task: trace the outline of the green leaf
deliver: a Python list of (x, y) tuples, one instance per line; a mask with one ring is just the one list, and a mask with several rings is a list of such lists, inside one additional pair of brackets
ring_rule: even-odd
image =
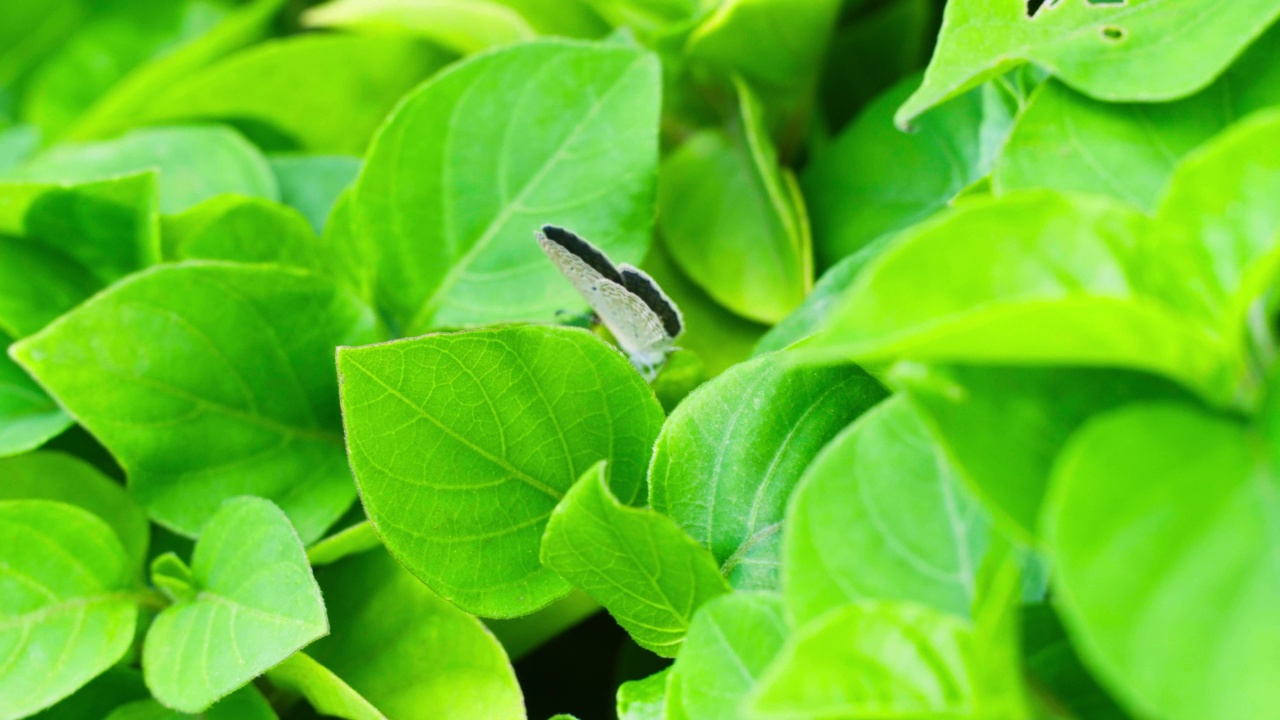
[(781, 320), (802, 301), (812, 284), (812, 246), (803, 202), (791, 171), (779, 166), (777, 154), (764, 123), (763, 108), (744, 84), (738, 84), (739, 115), (732, 130), (710, 129), (697, 132), (663, 160), (658, 194), (659, 226), (673, 258), (686, 274), (720, 304), (747, 318), (770, 324)]
[(826, 332), (805, 345), (814, 358), (849, 358), (870, 364), (897, 359), (984, 364), (1014, 363), (1109, 366), (1156, 372), (1178, 380), (1216, 399), (1231, 397), (1240, 362), (1207, 324), (1197, 322), (1152, 294), (1143, 284), (1150, 271), (1137, 247), (1146, 233), (1146, 219), (1120, 204), (1100, 198), (1030, 191), (992, 199), (973, 199), (901, 236), (854, 282)]
[(140, 671), (117, 664), (99, 675), (68, 697), (38, 713), (31, 716), (32, 720), (102, 720), (104, 708), (113, 708), (135, 700), (141, 700), (149, 697)]
[(253, 686), (246, 686), (219, 701), (200, 714), (194, 715), (181, 712), (168, 708), (153, 699), (142, 700), (117, 707), (113, 712), (106, 716), (106, 720), (277, 720), (277, 716), (269, 704)]
[(258, 263), (272, 263), (313, 270), (319, 269), (325, 264), (321, 257), (322, 248), (305, 217), (296, 210), (268, 200), (232, 195), (218, 195), (177, 214), (166, 216), (163, 221), (164, 254), (167, 260), (206, 259)]
[(304, 12), (303, 23), (311, 27), (336, 28), (366, 32), (382, 38), (391, 33), (421, 37), (462, 54), (466, 54), (536, 38), (537, 33), (515, 9), (502, 3), (489, 0), (430, 0), (414, 2), (403, 0), (334, 0)]
[(789, 623), (781, 597), (768, 593), (735, 593), (709, 601), (695, 615), (683, 648), (670, 671), (678, 691), (669, 694), (667, 705), (678, 704), (680, 714), (701, 720), (735, 720), (740, 717), (740, 705), (783, 645), (790, 632)]
[(629, 507), (618, 500), (609, 489), (605, 463), (599, 463), (584, 473), (583, 477), (565, 496), (548, 521), (541, 551), (542, 563), (601, 603), (640, 646), (666, 657), (675, 657), (696, 609), (710, 599), (731, 590), (710, 553), (682, 531), (671, 519), (653, 510)]
[(823, 274), (801, 305), (762, 336), (754, 348), (752, 356), (757, 357), (770, 352), (784, 349), (818, 332), (825, 326), (829, 317), (840, 304), (842, 296), (857, 276), (883, 248), (883, 243), (875, 243), (839, 261)]
[(616, 713), (619, 720), (666, 720), (665, 709), (667, 682), (670, 672), (668, 668), (642, 679), (624, 682), (619, 687), (617, 692)]
[(84, 182), (154, 168), (159, 170), (160, 208), (165, 213), (179, 212), (218, 194), (233, 193), (276, 200), (279, 194), (275, 179), (263, 156), (240, 135), (223, 126), (190, 126), (136, 130), (113, 140), (58, 146), (44, 152), (16, 170), (14, 175), (21, 179), (54, 182)]
[(365, 520), (343, 529), (317, 542), (309, 547), (307, 553), (310, 564), (314, 566), (330, 564), (349, 555), (355, 554), (378, 547), (382, 544), (376, 534), (371, 523)]
[(785, 588), (788, 605), (798, 622), (806, 622), (829, 610), (862, 599), (912, 601), (967, 618), (976, 596), (977, 575), (989, 541), (989, 526), (983, 509), (971, 496), (907, 399), (900, 394), (871, 410), (829, 444), (807, 470), (788, 508), (784, 545)]
[(304, 696), (314, 709), (320, 714), (350, 720), (386, 720), (385, 716), (335, 674), (303, 652), (299, 651), (267, 672), (267, 677), (275, 687), (298, 693)]
[(1026, 667), (1031, 684), (1054, 705), (1061, 706), (1073, 714), (1069, 717), (1085, 717), (1098, 720), (1132, 720), (1099, 685), (1079, 659), (1061, 622), (1048, 604), (1033, 604), (1023, 608), (1022, 639), (1022, 653), (1027, 658)]
[(1272, 286), (1280, 266), (1277, 242), (1280, 237), (1280, 209), (1273, 200), (1280, 191), (1280, 149), (1273, 140), (1280, 131), (1280, 107), (1255, 114), (1238, 123), (1183, 160), (1173, 176), (1159, 210), (1158, 235), (1151, 240), (1151, 251), (1171, 267), (1162, 287), (1165, 296), (1216, 323), (1229, 343), (1244, 342), (1250, 304)]
[(37, 68), (22, 92), (22, 114), (25, 119), (40, 126), (50, 138), (56, 137), (75, 124), (78, 118), (114, 85), (138, 67), (162, 55), (174, 46), (185, 44), (205, 33), (227, 15), (226, 4), (197, 0), (134, 0), (130, 2), (89, 3), (98, 6), (82, 27)]
[(978, 718), (974, 711), (974, 673), (970, 629), (955, 616), (907, 603), (865, 602), (841, 607), (801, 627), (785, 644), (746, 700), (744, 717), (761, 720), (821, 717), (842, 718)]
[(191, 570), (197, 594), (175, 603), (158, 614), (147, 635), (142, 658), (145, 680), (156, 698), (169, 707), (192, 713), (200, 712), (329, 630), (324, 603), (306, 560), (302, 544), (283, 512), (269, 501), (260, 498), (240, 497), (226, 501), (205, 525), (195, 547)]
[(359, 155), (363, 153), (373, 133), (401, 96), (449, 62), (452, 56), (424, 43), (382, 35), (369, 37), (334, 34), (315, 34), (289, 37), (261, 44), (226, 58), (155, 96), (142, 114), (139, 122), (168, 123), (200, 119), (218, 119), (236, 123), (251, 137), (273, 138), (278, 149), (295, 149), (309, 152)]
[(83, 114), (62, 139), (69, 141), (95, 140), (113, 136), (135, 125), (142, 111), (159, 92), (185, 81), (190, 75), (224, 56), (256, 41), (265, 33), (284, 0), (254, 0), (242, 5), (227, 15), (225, 20), (198, 38), (140, 67), (116, 84), (87, 111)]
[[(39, 447), (52, 438), (57, 436), (73, 424), (72, 419), (18, 366), (6, 354), (0, 355), (0, 457), (18, 455)], [(0, 331), (0, 347), (8, 348), (12, 340)]]
[(434, 329), (512, 320), (552, 320), (557, 312), (584, 307), (584, 302), (537, 247), (532, 234), (543, 222), (555, 222), (587, 238), (619, 262), (638, 262), (649, 242), (657, 158), (657, 131), (660, 88), (658, 58), (635, 47), (543, 41), (481, 55), (452, 66), (405, 99), (376, 137), (355, 190), (355, 226), (381, 254), (376, 259), (378, 304), (406, 336)]
[(492, 617), (509, 617), (533, 611), (568, 592), (570, 585), (540, 564), (537, 555), (547, 517), (583, 471), (599, 460), (608, 460), (616, 492), (628, 503), (643, 498), (645, 466), (663, 418), (656, 398), (623, 356), (598, 338), (582, 330), (543, 326), (513, 326), (471, 332), (435, 335), (360, 348), (341, 348), (337, 357), (350, 462), (369, 518), (392, 554), (439, 595), (469, 612)]
[(6, 659), (0, 675), (0, 719), (12, 720), (26, 716), (59, 701), (120, 660), (133, 640), (137, 609), (129, 591), (132, 574), (127, 553), (108, 525), (85, 509), (47, 500), (0, 500), (0, 654)]
[(339, 197), (354, 182), (363, 162), (358, 158), (343, 156), (305, 155), (272, 155), (267, 158), (279, 185), (281, 202), (298, 210), (306, 217), (317, 236), (324, 233), (327, 220)]
[(655, 510), (668, 516), (712, 552), (723, 574), (738, 589), (774, 589), (780, 585), (779, 569), (786, 503), (805, 469), (827, 442), (886, 394), (878, 382), (856, 366), (796, 367), (780, 355), (761, 357), (734, 367), (690, 395), (671, 415), (656, 443), (649, 473), (650, 501)]
[(1147, 374), (1114, 369), (956, 365), (920, 367), (895, 373), (952, 459), (1003, 526), (1026, 542), (1035, 539), (1042, 501), (1048, 486), (1053, 463), (1070, 436), (1090, 418), (1132, 402), (1159, 399), (1190, 399), (1189, 393), (1169, 381)]
[(702, 22), (689, 38), (685, 50), (689, 58), (709, 64), (724, 74), (739, 74), (764, 94), (791, 97), (805, 92), (815, 84), (825, 49), (842, 4), (839, 0), (814, 0), (798, 5), (788, 0), (727, 0)]
[(67, 185), (29, 182), (0, 182), (0, 329), (17, 338), (35, 332), (106, 285), (159, 259), (159, 235), (157, 226), (156, 176), (151, 172), (105, 180)]
[(132, 569), (140, 568), (147, 553), (149, 530), (146, 515), (120, 485), (102, 474), (91, 465), (75, 457), (54, 452), (38, 452), (0, 460), (0, 500), (21, 499), (38, 499), (56, 501), (79, 507), (95, 515), (109, 526), (125, 551)]
[(1280, 490), (1261, 439), (1238, 421), (1205, 413), (1194, 406), (1170, 403), (1133, 406), (1094, 420), (1074, 437), (1055, 467), (1052, 492), (1045, 506), (1045, 536), (1055, 573), (1053, 595), (1084, 660), (1135, 715), (1172, 719), (1247, 717), (1261, 708), (1280, 707), (1280, 688), (1271, 679), (1280, 658), (1280, 575), (1275, 560), (1276, 538), (1280, 528), (1276, 497)]
[(343, 513), (355, 495), (343, 448), (331, 357), (336, 345), (374, 341), (380, 336), (372, 312), (353, 297), (312, 276), (276, 267), (200, 262), (153, 268), (117, 283), (39, 333), (13, 346), (12, 355), (112, 452), (128, 472), (131, 492), (157, 521), (192, 537), (226, 498), (252, 493), (278, 501), (306, 540), (314, 540)]
[(1035, 63), (1079, 91), (1105, 101), (1166, 101), (1192, 94), (1210, 84), (1238, 54), (1280, 16), (1280, 3), (1275, 0), (1246, 0), (1225, 6), (1210, 0), (1186, 0), (1173, 9), (1158, 1), (1140, 0), (1118, 3), (1101, 0), (1065, 0), (1042, 4), (1032, 18), (1025, 3), (1002, 0), (952, 0), (947, 3), (938, 44), (921, 88), (898, 110), (897, 121), (903, 126), (927, 109), (1023, 62)]
[(913, 226), (946, 207), (962, 191), (988, 173), (1011, 123), (1009, 110), (996, 88), (989, 86), (972, 91), (922, 116), (912, 133), (903, 133), (892, 124), (893, 110), (910, 91), (911, 82), (908, 78), (877, 98), (806, 168), (801, 178), (813, 226), (814, 244), (819, 267), (829, 267), (889, 233)]
[(514, 673), (500, 645), (478, 620), (442, 601), (380, 549), (351, 556), (316, 571), (327, 602), (333, 633), (308, 647), (307, 653), (389, 717), (399, 720), (525, 720), (523, 698)]

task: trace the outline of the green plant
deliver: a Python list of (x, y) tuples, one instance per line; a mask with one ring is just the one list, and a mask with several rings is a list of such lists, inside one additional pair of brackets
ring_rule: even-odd
[[(554, 712), (632, 720), (867, 718), (1280, 720), (1280, 564), (1280, 412), (1276, 333), (1280, 207), (1280, 0), (1044, 0), (372, 0), (7, 0), (0, 12), (0, 357), (0, 718), (546, 718)], [(681, 308), (686, 329), (658, 377), (647, 383), (601, 328), (572, 319), (588, 307), (533, 240), (546, 222), (566, 227), (654, 277)], [(570, 683), (540, 682), (537, 670), (575, 663), (607, 670)], [(617, 625), (595, 644), (570, 629), (604, 609)]]

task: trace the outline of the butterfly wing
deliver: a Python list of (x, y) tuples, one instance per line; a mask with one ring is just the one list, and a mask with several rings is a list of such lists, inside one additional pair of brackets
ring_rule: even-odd
[[(620, 345), (636, 362), (647, 365), (659, 363), (670, 349), (673, 338), (668, 332), (663, 320), (643, 298), (625, 287), (626, 277), (601, 251), (575, 235), (566, 233), (571, 239), (555, 236), (552, 231), (559, 229), (547, 227), (538, 236), (539, 245), (561, 272), (588, 302), (615, 337)], [(640, 272), (625, 265), (630, 272)]]

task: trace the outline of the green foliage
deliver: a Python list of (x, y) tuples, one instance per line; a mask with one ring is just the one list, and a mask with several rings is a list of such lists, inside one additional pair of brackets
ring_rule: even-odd
[(641, 646), (665, 657), (675, 657), (696, 609), (711, 598), (729, 591), (729, 586), (710, 553), (681, 530), (670, 518), (653, 510), (627, 507), (611, 493), (604, 463), (594, 465), (564, 497), (547, 523), (541, 551), (542, 563), (601, 603)]
[[(572, 720), (866, 720), (1278, 720), (1280, 471), (1280, 0), (6, 0), (0, 3), (0, 561), (0, 720), (309, 720)], [(614, 345), (631, 334), (616, 312), (603, 329), (574, 285), (603, 302), (663, 316), (672, 352), (643, 377)], [(545, 224), (565, 227), (604, 251), (611, 264), (579, 247), (586, 269), (561, 272), (534, 240)]]
[(351, 465), (369, 518), (392, 554), (441, 596), (470, 611), (495, 618), (527, 614), (568, 593), (570, 585), (538, 561), (538, 548), (549, 516), (579, 476), (600, 459), (608, 460), (615, 494), (628, 504), (643, 496), (645, 465), (663, 417), (655, 397), (624, 358), (597, 338), (581, 330), (528, 325), (454, 334), (440, 334), (361, 348), (343, 348), (337, 357)]
[(157, 267), (131, 276), (12, 348), (12, 355), (115, 455), (129, 472), (130, 490), (155, 520), (192, 537), (226, 498), (250, 493), (276, 500), (294, 522), (304, 540), (314, 540), (343, 513), (355, 496), (344, 456), (331, 354), (335, 345), (374, 341), (379, 336), (371, 312), (354, 298), (316, 277), (276, 267), (202, 262)]
[[(192, 594), (181, 597), (157, 616), (147, 635), (142, 662), (148, 687), (164, 705), (187, 712), (200, 712), (311, 641), (329, 632), (325, 607), (298, 538), (285, 515), (268, 501), (256, 498), (236, 498), (224, 503), (205, 525), (196, 544), (190, 572)], [(219, 643), (209, 642), (214, 636), (227, 639)]]
[[(842, 605), (869, 598), (913, 601), (966, 617), (976, 598), (977, 576), (988, 541), (988, 526), (981, 506), (971, 497), (905, 397), (898, 396), (874, 408), (835, 439), (810, 466), (792, 498), (785, 535), (786, 599), (798, 622), (805, 622)], [(846, 498), (842, 503), (832, 503), (833, 497)]]
[(854, 418), (884, 397), (884, 390), (876, 381), (856, 366), (821, 368), (789, 367), (776, 356), (766, 356), (737, 366), (696, 391), (672, 414), (657, 441), (649, 471), (649, 499), (654, 509), (667, 515), (712, 552), (722, 572), (738, 589), (777, 589), (778, 583), (785, 506), (793, 488), (818, 451)]
[(129, 556), (109, 526), (89, 511), (64, 503), (42, 499), (0, 500), (0, 643), (6, 658), (4, 675), (0, 675), (0, 718), (22, 718), (55, 702), (121, 659), (133, 639), (137, 610), (128, 592), (131, 575)]
[(388, 717), (409, 720), (468, 720), (472, 718), (515, 720), (525, 718), (521, 691), (502, 647), (479, 621), (440, 599), (394, 561), (388, 553), (379, 549), (346, 558), (316, 571), (325, 598), (331, 624), (331, 635), (308, 647), (307, 654)]
[[(1272, 0), (1250, 0), (1221, 7), (1208, 0), (1190, 0), (1171, 10), (1158, 1), (1061, 0), (1043, 3), (1030, 18), (1029, 5), (1001, 0), (968, 0), (947, 3), (937, 48), (921, 88), (898, 110), (898, 122), (906, 124), (926, 109), (1022, 62), (1032, 62), (1091, 96), (1110, 101), (1152, 101), (1177, 99), (1207, 86), (1249, 42), (1280, 15), (1280, 4)], [(1167, 42), (1171, 33), (1181, 33), (1176, 43)]]
[[(532, 240), (531, 233), (550, 217), (597, 244), (616, 261), (640, 261), (648, 244), (656, 169), (660, 70), (656, 57), (635, 47), (547, 41), (527, 44), (465, 60), (416, 90), (400, 105), (375, 138), (356, 188), (354, 214), (362, 232), (360, 241), (374, 244), (375, 286), (379, 306), (407, 336), (429, 330), (515, 320), (550, 320), (558, 312), (583, 305)], [(534, 136), (518, 132), (530, 122), (545, 128)]]

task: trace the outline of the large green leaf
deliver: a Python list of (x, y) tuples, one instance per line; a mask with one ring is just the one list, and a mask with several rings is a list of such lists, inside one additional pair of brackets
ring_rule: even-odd
[(153, 168), (159, 171), (160, 207), (165, 213), (179, 212), (218, 194), (233, 193), (276, 200), (279, 194), (275, 178), (262, 155), (240, 135), (223, 126), (191, 126), (135, 130), (114, 140), (58, 146), (44, 152), (14, 171), (15, 178), (50, 182), (79, 182), (102, 179)]
[(883, 248), (883, 243), (875, 243), (839, 261), (824, 273), (804, 300), (792, 313), (775, 325), (759, 339), (753, 351), (753, 357), (784, 349), (822, 330), (831, 315), (839, 306), (843, 294), (853, 283), (857, 276)]
[(135, 125), (140, 114), (158, 93), (184, 81), (187, 77), (222, 57), (257, 40), (267, 32), (273, 18), (285, 0), (252, 0), (231, 11), (222, 22), (192, 41), (174, 48), (130, 73), (93, 104), (69, 130), (63, 139), (77, 142), (111, 137)]
[(73, 423), (72, 419), (40, 388), (30, 376), (10, 359), (6, 351), (12, 339), (0, 331), (0, 347), (5, 348), (5, 354), (0, 356), (0, 457), (20, 454), (37, 448), (61, 433)]
[(790, 720), (794, 718), (974, 718), (975, 673), (971, 633), (967, 625), (956, 617), (921, 606), (902, 603), (865, 602), (841, 607), (801, 627), (787, 641), (746, 700), (744, 716), (756, 720)]
[(1167, 404), (1130, 407), (1094, 420), (1072, 439), (1055, 468), (1052, 492), (1045, 505), (1045, 534), (1055, 572), (1054, 595), (1083, 659), (1136, 715), (1180, 720), (1258, 716), (1280, 706), (1280, 687), (1272, 679), (1280, 658), (1280, 574), (1275, 557), (1280, 524), (1277, 495), (1280, 490), (1261, 439), (1238, 421), (1208, 414), (1190, 405)]
[(515, 8), (491, 0), (334, 0), (306, 11), (303, 18), (306, 25), (314, 27), (338, 28), (368, 32), (378, 38), (393, 33), (422, 37), (462, 54), (533, 39), (537, 33)]
[(781, 166), (764, 122), (762, 107), (745, 85), (739, 84), (739, 115), (730, 129), (707, 129), (692, 136), (663, 160), (658, 196), (659, 226), (671, 255), (690, 278), (721, 304), (742, 316), (768, 324), (781, 320), (802, 301), (812, 283), (812, 250), (807, 217), (794, 176)]
[(521, 691), (502, 647), (479, 621), (439, 599), (381, 549), (348, 557), (316, 571), (328, 608), (334, 633), (308, 647), (308, 654), (335, 674), (388, 717), (400, 720), (525, 720)]
[(541, 550), (542, 563), (602, 604), (639, 645), (667, 658), (676, 656), (696, 609), (710, 599), (731, 590), (713, 557), (669, 518), (653, 510), (625, 506), (610, 492), (605, 463), (599, 463), (584, 473), (581, 480), (566, 494), (547, 524)]
[(145, 513), (119, 484), (103, 475), (91, 465), (73, 456), (52, 452), (39, 452), (0, 460), (0, 500), (17, 499), (44, 499), (77, 506), (94, 514), (111, 528), (127, 554), (131, 569), (140, 568), (145, 558), (149, 539), (149, 527)]
[(602, 248), (616, 261), (638, 262), (649, 242), (656, 170), (660, 67), (656, 57), (633, 46), (542, 41), (478, 56), (453, 66), (410, 95), (376, 136), (355, 190), (355, 222), (360, 234), (376, 249), (378, 304), (407, 336), (442, 327), (455, 327), (507, 320), (551, 320), (558, 311), (580, 308), (585, 304), (534, 243), (533, 233), (545, 221), (570, 228)]
[(48, 137), (56, 137), (76, 123), (79, 116), (114, 85), (136, 68), (162, 55), (174, 46), (183, 44), (205, 33), (227, 15), (227, 3), (204, 0), (133, 0), (129, 2), (107, 2), (85, 3), (96, 7), (85, 24), (38, 67), (27, 82), (22, 95), (22, 117), (41, 127)]
[(327, 263), (321, 258), (322, 248), (305, 217), (292, 208), (267, 200), (236, 195), (220, 195), (209, 199), (183, 212), (165, 217), (163, 221), (163, 241), (165, 260), (203, 259), (224, 260), (253, 263), (270, 262), (313, 270), (321, 268)]
[(379, 336), (372, 312), (353, 297), (314, 276), (276, 267), (199, 262), (153, 268), (121, 281), (34, 336), (13, 346), (12, 355), (108, 448), (127, 470), (131, 491), (157, 521), (193, 537), (225, 498), (252, 493), (273, 499), (286, 511), (304, 539), (315, 540), (346, 508), (355, 495), (344, 453), (331, 359), (336, 345), (375, 341)]
[(1154, 211), (1176, 166), (1186, 154), (1235, 121), (1260, 108), (1280, 102), (1280, 68), (1273, 60), (1280, 51), (1280, 25), (1263, 36), (1217, 81), (1192, 97), (1169, 103), (1108, 103), (1090, 98), (1057, 81), (1046, 82), (1032, 95), (994, 169), (993, 183), (998, 191), (1037, 187), (1086, 192), (1102, 192)]
[(1139, 251), (1148, 228), (1145, 218), (1115, 202), (1100, 198), (1031, 191), (992, 199), (975, 199), (902, 235), (859, 276), (825, 332), (805, 345), (816, 358), (848, 357), (867, 363), (901, 359), (993, 364), (1016, 363), (1123, 367), (1162, 373), (1219, 400), (1232, 396), (1240, 361), (1209, 324), (1199, 322), (1158, 298), (1147, 285), (1153, 256)]
[(31, 334), (108, 284), (159, 259), (159, 235), (157, 227), (156, 176), (151, 172), (104, 180), (73, 184), (25, 182), (0, 182), (0, 331), (16, 337)]
[(156, 698), (168, 706), (185, 712), (198, 713), (291, 655), (296, 650), (329, 631), (324, 604), (299, 539), (283, 512), (262, 498), (240, 497), (225, 502), (205, 525), (196, 544), (191, 565), (192, 597), (180, 598), (157, 616), (146, 636), (142, 661), (147, 684)]
[(922, 420), (904, 396), (899, 395), (874, 408), (829, 444), (808, 469), (788, 508), (784, 545), (785, 588), (789, 609), (801, 624), (829, 610), (861, 599), (913, 601), (966, 618), (976, 598), (977, 575), (990, 538), (986, 513), (967, 491), (940, 447), (933, 443)]
[(126, 551), (108, 525), (85, 509), (47, 500), (0, 500), (0, 658), (0, 719), (13, 720), (34, 713), (68, 695), (119, 660), (133, 640), (137, 609), (129, 591), (132, 574)]
[(694, 617), (682, 650), (671, 670), (673, 690), (667, 696), (668, 716), (695, 718), (699, 720), (736, 720), (741, 717), (739, 706), (781, 648), (790, 632), (789, 621), (781, 597), (767, 593), (734, 593), (708, 602)]
[(897, 112), (898, 123), (905, 124), (938, 103), (1022, 63), (1033, 62), (1087, 95), (1110, 101), (1160, 101), (1186, 96), (1208, 85), (1252, 41), (1280, 15), (1280, 3), (1275, 0), (1240, 0), (1226, 4), (1213, 0), (1185, 0), (1172, 4), (1163, 0), (1063, 0), (1041, 3), (1033, 17), (1028, 17), (1029, 4), (1021, 0), (949, 0), (937, 46), (921, 88)]
[(615, 491), (627, 504), (643, 498), (645, 469), (663, 414), (649, 388), (621, 354), (590, 333), (575, 329), (543, 326), (511, 326), (471, 332), (433, 335), (374, 346), (338, 350), (342, 402), (350, 460), (367, 514), (391, 553), (438, 594), (470, 612), (498, 618), (526, 614), (567, 593), (570, 585), (540, 564), (538, 555), (543, 529), (557, 503), (585, 470), (601, 459), (608, 460)]
[(779, 355), (768, 355), (737, 366), (697, 390), (677, 407), (658, 438), (649, 472), (650, 502), (656, 510), (673, 518), (690, 535), (711, 550), (726, 577), (739, 589), (777, 589), (785, 509), (793, 488), (820, 449), (852, 421), (886, 395), (880, 384), (853, 364), (818, 368), (795, 366)]
[(1005, 528), (1029, 543), (1036, 535), (1040, 510), (1054, 461), (1070, 436), (1091, 417), (1129, 403), (1143, 400), (1189, 398), (1189, 394), (1173, 383), (1149, 374), (1114, 369), (957, 365), (917, 367), (897, 375), (952, 459)]
[(233, 122), (262, 144), (319, 153), (362, 154), (375, 130), (402, 95), (450, 61), (452, 56), (424, 43), (392, 37), (317, 34), (296, 36), (264, 43), (231, 56), (157, 95), (139, 120), (150, 123), (216, 119)]
[(1280, 191), (1280, 149), (1274, 139), (1280, 134), (1280, 107), (1255, 114), (1232, 127), (1185, 159), (1175, 172), (1160, 207), (1158, 233), (1151, 240), (1151, 251), (1169, 266), (1170, 273), (1163, 278), (1162, 294), (1193, 312), (1199, 312), (1219, 326), (1229, 343), (1244, 343), (1250, 305), (1273, 285), (1280, 263), (1280, 206), (1273, 200)]
[(913, 226), (947, 206), (958, 194), (989, 172), (1012, 121), (1004, 92), (993, 86), (982, 87), (947, 103), (921, 117), (912, 133), (903, 133), (893, 125), (893, 112), (913, 86), (908, 78), (877, 98), (803, 171), (802, 182), (813, 226), (814, 250), (820, 267), (829, 267), (887, 234)]

